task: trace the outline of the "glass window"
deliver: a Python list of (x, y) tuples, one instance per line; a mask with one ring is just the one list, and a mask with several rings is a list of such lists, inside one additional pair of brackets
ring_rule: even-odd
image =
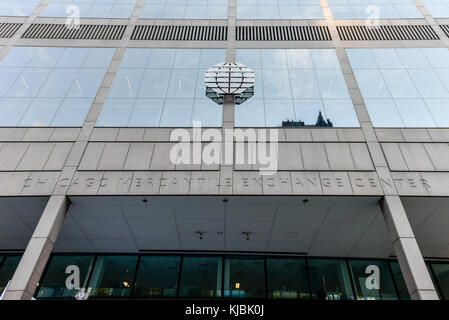
[(309, 259), (308, 261), (312, 295), (312, 299), (325, 300), (343, 300), (354, 299), (348, 269), (345, 260), (321, 259)]
[(133, 295), (140, 298), (174, 297), (175, 297), (177, 293), (178, 279), (180, 267), (180, 256), (142, 256), (139, 265)]
[[(350, 265), (357, 295), (357, 300), (396, 300), (397, 296), (396, 292), (388, 264), (388, 263), (384, 261), (362, 260), (350, 260)], [(376, 276), (377, 268), (379, 270), (378, 279)]]
[(310, 297), (305, 260), (306, 259), (282, 258), (267, 258), (267, 275), (268, 297), (275, 299), (310, 299)]
[(394, 280), (396, 285), (397, 291), (401, 300), (408, 300), (410, 299), (407, 287), (401, 271), (400, 268), (399, 263), (396, 261), (392, 262), (390, 262), (391, 269)]
[(128, 48), (125, 54), (97, 123), (98, 126), (161, 127), (192, 127), (192, 121), (200, 120), (203, 126), (217, 127), (221, 126), (222, 108), (205, 96), (204, 74), (206, 70), (215, 64), (224, 61), (225, 55), (225, 50), (219, 49), (146, 49)]
[(159, 18), (168, 19), (228, 19), (228, 0), (175, 0), (177, 1), (169, 0), (147, 0), (142, 11), (140, 18), (161, 19)]
[(0, 294), (1, 294), (8, 283), (12, 278), (21, 258), (21, 256), (17, 255), (7, 255), (6, 257), (5, 255), (3, 262), (1, 262), (1, 256), (0, 259)]
[(131, 15), (135, 5), (135, 0), (50, 0), (50, 3), (45, 7), (40, 16), (47, 17), (66, 17), (72, 14), (79, 13), (80, 18), (129, 18)]
[(222, 257), (183, 257), (179, 294), (180, 297), (189, 297), (206, 298), (221, 297), (222, 269)]
[(126, 297), (130, 296), (137, 262), (137, 256), (98, 256), (96, 260), (95, 264), (89, 284), (90, 297)]
[(243, 0), (237, 0), (237, 18), (240, 19), (324, 19), (319, 0), (292, 0), (286, 1), (280, 0), (276, 1), (256, 0), (251, 1)]
[(445, 18), (449, 17), (449, 1), (447, 0), (423, 0), (422, 2), (429, 11), (434, 18)]
[(358, 84), (374, 126), (381, 127), (446, 127), (449, 123), (448, 117), (449, 87), (449, 51), (444, 48), (401, 48), (399, 49), (347, 49), (348, 57), (352, 66)]
[(0, 4), (0, 16), (29, 16), (32, 12), (37, 6), (41, 0), (2, 0)]
[[(69, 290), (66, 285), (67, 279), (73, 272), (66, 268), (70, 266), (75, 266), (79, 268), (79, 281), (80, 288), (86, 288), (89, 274), (95, 257), (91, 255), (82, 256), (74, 255), (53, 255), (50, 260), (44, 274), (39, 283), (37, 298), (73, 298), (79, 290), (74, 288)], [(69, 271), (67, 274), (65, 270)]]
[(266, 293), (264, 259), (255, 257), (225, 257), (224, 292), (224, 296), (234, 298), (265, 298)]
[(243, 104), (235, 107), (235, 121), (236, 127), (262, 126), (273, 127), (280, 127), (285, 120), (302, 122), (306, 125), (316, 126), (320, 114), (334, 126), (341, 127), (358, 127), (359, 123), (334, 49), (237, 49), (237, 61), (255, 70), (255, 79), (254, 96)]
[(430, 263), (431, 267), (433, 271), (434, 276), (440, 290), (440, 293), (444, 300), (449, 300), (449, 264), (439, 263)]
[(339, 0), (329, 0), (329, 5), (335, 19), (367, 19), (378, 16), (379, 19), (402, 18), (422, 18), (423, 16), (414, 4), (413, 0), (403, 0), (399, 1), (395, 0), (369, 0), (365, 1), (355, 0), (347, 0), (343, 1)]
[(13, 47), (4, 60), (0, 62), (0, 126), (81, 126), (95, 96), (114, 53), (115, 49), (111, 48), (17, 47)]

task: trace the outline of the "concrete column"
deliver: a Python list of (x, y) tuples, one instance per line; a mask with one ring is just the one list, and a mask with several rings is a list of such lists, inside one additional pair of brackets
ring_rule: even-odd
[(4, 300), (30, 300), (34, 292), (42, 274), (61, 228), (69, 206), (69, 199), (65, 196), (56, 196), (54, 195), (50, 197), (36, 228), (28, 244), (19, 264), (7, 289), (4, 296)]
[(392, 243), (411, 299), (416, 300), (439, 300), (438, 296), (424, 261), (405, 211), (399, 196), (395, 195), (388, 195), (383, 198), (380, 203), (384, 219), (391, 236)]

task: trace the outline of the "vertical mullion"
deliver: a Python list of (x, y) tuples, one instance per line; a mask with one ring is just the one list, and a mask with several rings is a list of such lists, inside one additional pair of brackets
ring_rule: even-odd
[(432, 275), (432, 279), (437, 289), (439, 294), (443, 301), (444, 300), (449, 299), (449, 297), (446, 298), (444, 295), (443, 291), (440, 286), (438, 279), (437, 279), (433, 268), (432, 263), (428, 263), (431, 275)]
[(180, 257), (180, 265), (179, 269), (177, 285), (176, 294), (176, 298), (179, 298), (179, 294), (181, 279), (183, 264), (184, 260), (184, 256), (182, 254)]
[(351, 267), (350, 266), (349, 260), (347, 257), (345, 260), (348, 271), (350, 278), (351, 287), (353, 292), (354, 300), (357, 300), (357, 292), (355, 288), (354, 281), (354, 279)]
[(394, 288), (396, 292), (396, 297), (397, 295), (398, 300), (402, 300), (402, 298), (399, 292), (398, 286), (397, 285), (396, 280), (394, 276), (393, 271), (391, 267), (391, 261), (387, 261), (387, 263), (390, 275), (392, 279)]
[(86, 293), (87, 293), (87, 290), (89, 287), (93, 272), (94, 269), (96, 264), (98, 255), (96, 253), (92, 262), (92, 266), (90, 270), (89, 271), (88, 277), (86, 283), (86, 288), (84, 288)]
[(309, 291), (309, 300), (313, 300), (312, 292), (311, 281), (309, 268), (308, 257), (304, 257), (305, 262), (306, 274), (307, 280)]
[(141, 257), (141, 255), (138, 255), (137, 264), (135, 270), (135, 272), (133, 278), (133, 282), (131, 288), (130, 297), (133, 297), (135, 286), (136, 280), (140, 265)]
[(265, 299), (268, 299), (268, 283), (267, 266), (267, 258), (268, 257), (264, 256), (264, 272), (265, 288)]

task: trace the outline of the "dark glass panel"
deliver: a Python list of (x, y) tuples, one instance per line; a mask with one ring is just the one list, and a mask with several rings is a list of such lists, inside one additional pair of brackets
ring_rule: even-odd
[(345, 260), (321, 259), (310, 259), (308, 260), (312, 294), (312, 299), (329, 300), (341, 300), (354, 299), (349, 275)]
[(80, 288), (86, 288), (89, 273), (92, 267), (94, 256), (92, 255), (79, 256), (71, 255), (54, 255), (51, 259), (44, 275), (41, 279), (38, 290), (37, 295), (38, 298), (69, 298), (74, 297), (79, 290), (75, 288), (69, 290), (66, 283), (68, 279), (73, 273), (68, 266), (75, 266), (79, 268), (79, 282)]
[(137, 256), (98, 256), (94, 268), (89, 284), (89, 295), (93, 297), (126, 297), (130, 296), (132, 286), (137, 262)]
[(394, 281), (395, 281), (398, 293), (401, 300), (408, 300), (410, 299), (407, 287), (406, 286), (399, 264), (396, 260), (395, 262), (390, 262), (391, 269), (393, 274)]
[(225, 297), (240, 298), (265, 298), (266, 289), (265, 282), (264, 259), (255, 257), (225, 257), (224, 294)]
[(449, 264), (437, 263), (431, 263), (431, 267), (432, 267), (434, 273), (435, 279), (441, 292), (440, 293), (440, 297), (445, 300), (449, 300)]
[[(0, 272), (0, 293), (4, 291), (3, 290), (11, 279), (20, 261), (21, 257), (20, 255), (9, 255), (5, 257), (3, 262), (0, 266), (1, 267)], [(0, 257), (0, 261), (1, 263), (1, 259)]]
[(221, 297), (222, 269), (222, 257), (183, 257), (180, 287), (179, 290), (179, 296), (184, 297)]
[[(350, 263), (353, 279), (358, 300), (397, 300), (398, 298), (388, 264), (388, 262), (371, 260), (351, 260)], [(379, 273), (377, 278), (376, 269), (378, 269)]]
[(135, 284), (134, 295), (140, 298), (174, 297), (176, 296), (179, 271), (180, 267), (180, 256), (142, 256), (140, 262)]
[(285, 299), (310, 299), (309, 287), (308, 286), (306, 268), (305, 259), (281, 258), (267, 258), (267, 271), (268, 293), (268, 297), (276, 299), (278, 298)]

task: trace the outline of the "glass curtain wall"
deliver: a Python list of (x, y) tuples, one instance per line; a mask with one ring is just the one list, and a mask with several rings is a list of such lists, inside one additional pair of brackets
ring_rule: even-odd
[[(309, 258), (290, 256), (214, 255), (145, 254), (139, 255), (72, 255), (54, 254), (48, 264), (35, 294), (35, 298), (72, 299), (79, 290), (67, 290), (66, 281), (70, 274), (66, 272), (69, 265), (79, 266), (80, 276), (80, 288), (86, 288), (90, 299), (118, 298), (122, 299), (193, 298), (246, 298), (340, 300), (385, 300), (410, 299), (397, 262), (387, 260), (320, 258)], [(447, 300), (448, 288), (449, 263), (432, 263), (432, 271), (437, 286)], [(4, 285), (5, 280), (12, 276), (15, 266), (10, 267), (6, 277), (4, 268), (0, 265), (0, 285)], [(379, 289), (372, 287), (372, 265), (379, 269)]]

